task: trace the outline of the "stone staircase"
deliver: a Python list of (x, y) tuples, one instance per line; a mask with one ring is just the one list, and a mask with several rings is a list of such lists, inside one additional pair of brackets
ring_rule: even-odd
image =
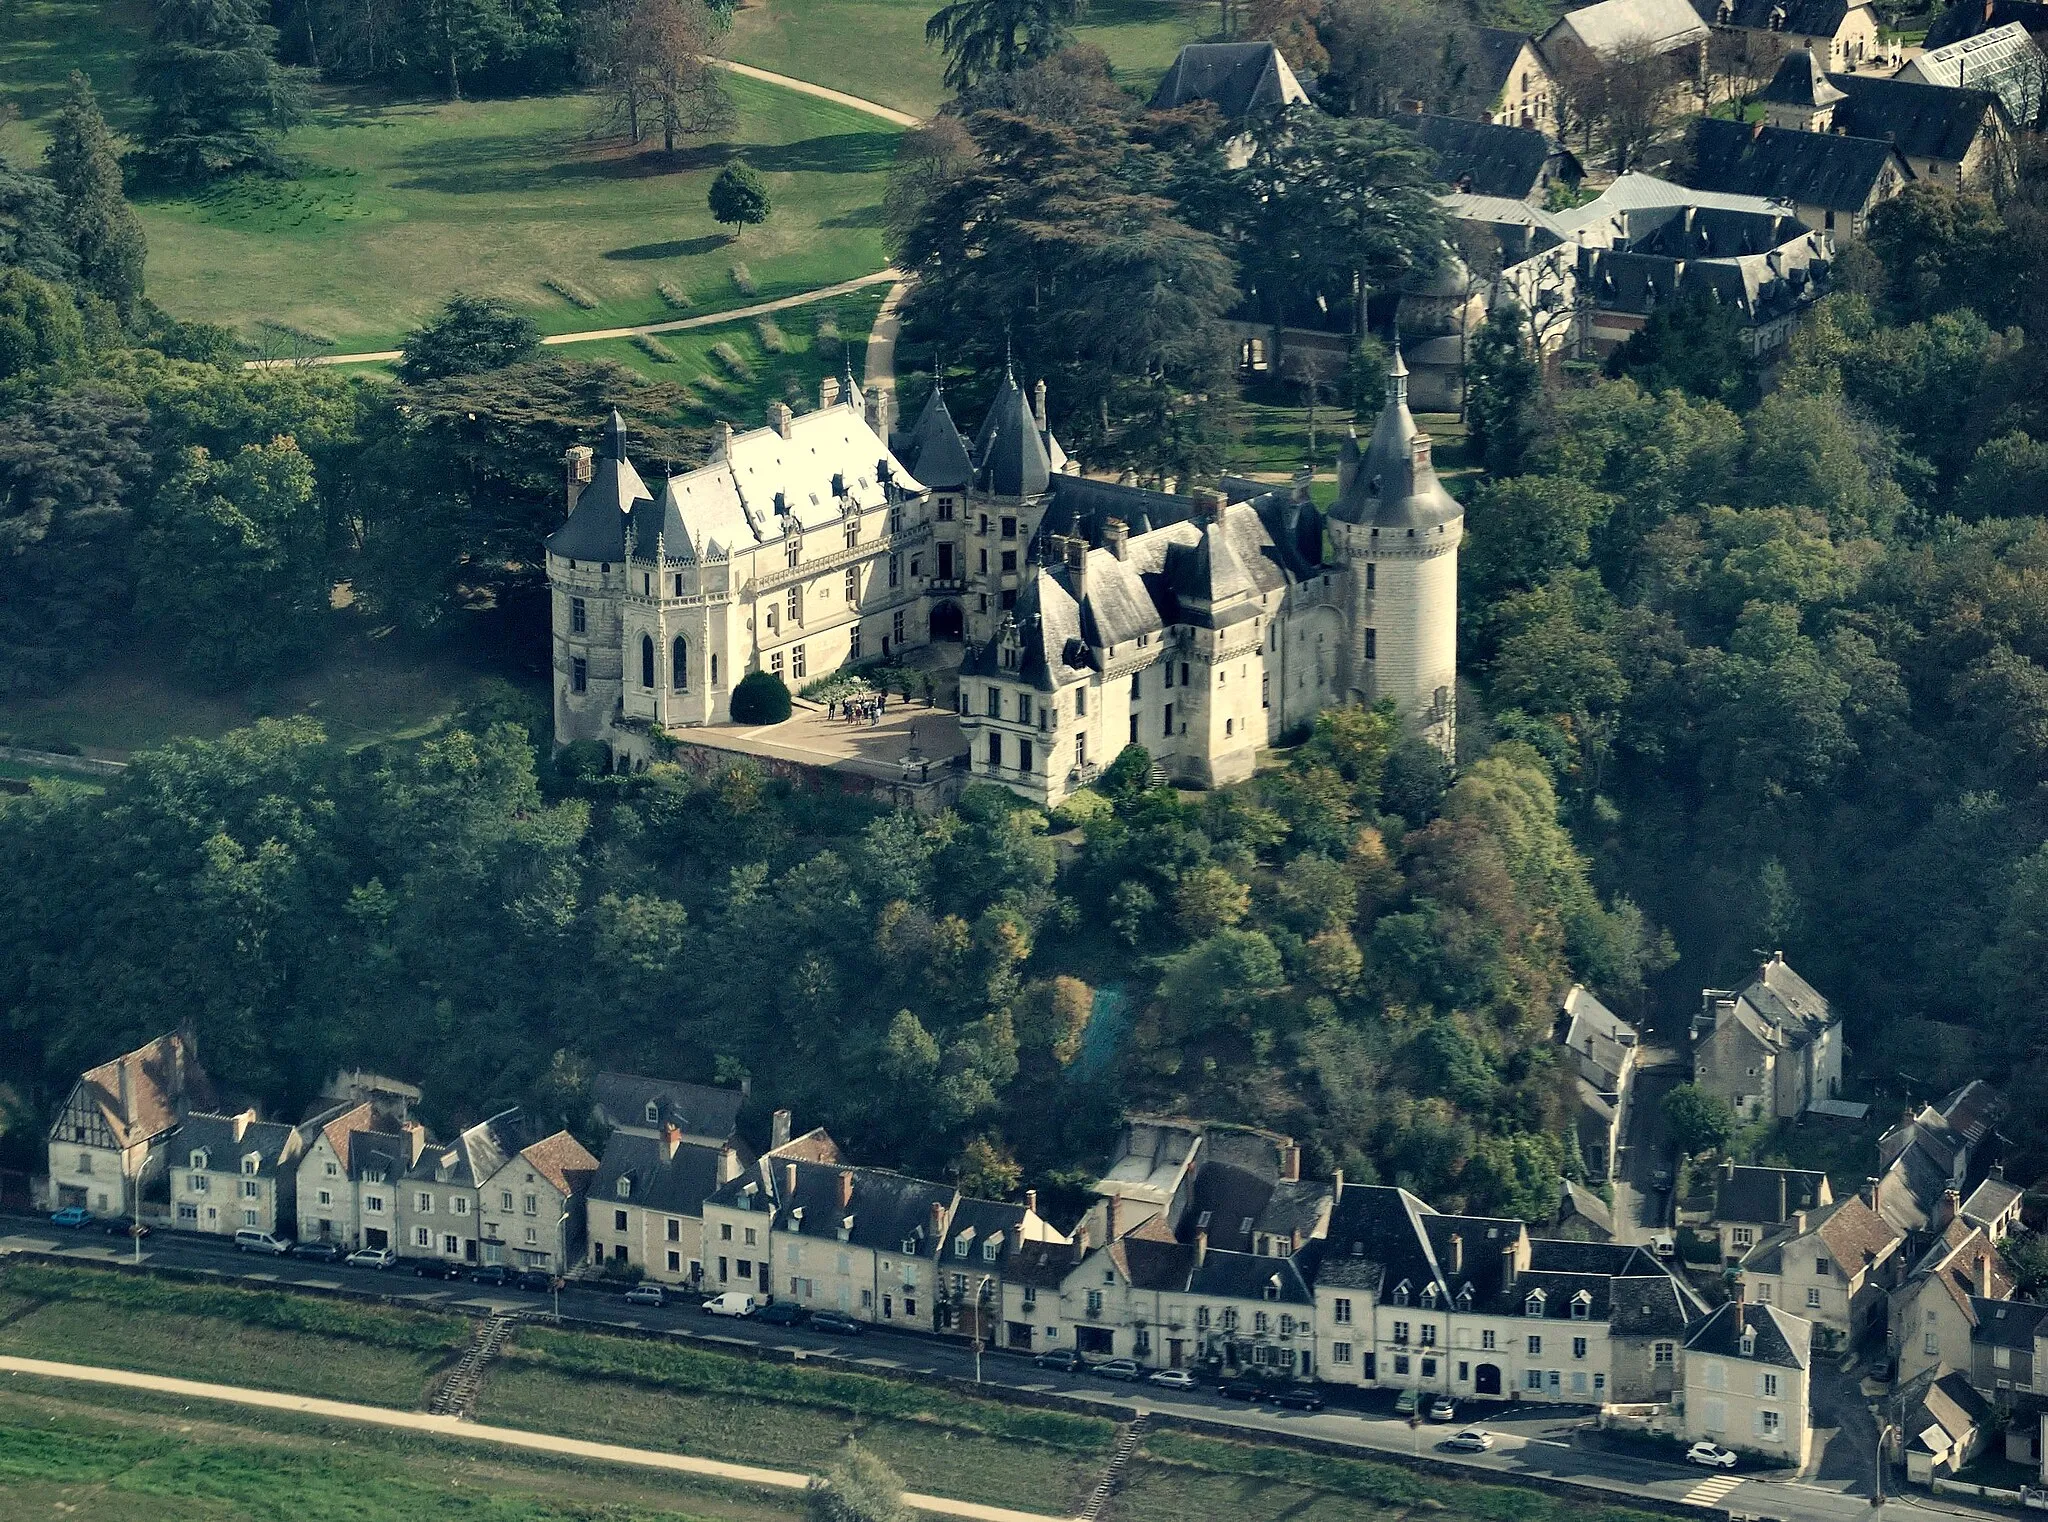
[(472, 1415), (484, 1374), (489, 1364), (499, 1354), (519, 1317), (497, 1311), (477, 1327), (470, 1345), (431, 1400), (431, 1413), (466, 1418)]
[(1078, 1515), (1079, 1522), (1099, 1522), (1113, 1496), (1121, 1487), (1124, 1473), (1148, 1426), (1149, 1416), (1143, 1413), (1120, 1429), (1104, 1472), (1089, 1500)]

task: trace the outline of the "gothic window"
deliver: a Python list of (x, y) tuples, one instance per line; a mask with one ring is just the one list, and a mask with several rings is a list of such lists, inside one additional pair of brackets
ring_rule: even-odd
[(799, 540), (793, 537), (786, 541), (785, 551), (787, 568), (794, 568), (798, 565), (801, 551), (801, 545)]
[(643, 635), (641, 643), (641, 681), (643, 688), (652, 688), (655, 684), (655, 648), (651, 636)]
[(715, 688), (719, 685), (718, 656), (714, 654), (710, 656), (709, 673), (710, 685)]
[(849, 606), (857, 604), (859, 596), (859, 572), (857, 567), (848, 567), (844, 573), (844, 597)]
[(673, 642), (672, 655), (672, 679), (674, 690), (679, 692), (687, 690), (689, 683), (688, 648), (686, 639), (678, 635)]
[(892, 588), (899, 586), (901, 579), (901, 556), (896, 554), (891, 554), (888, 558), (888, 585)]
[(859, 542), (859, 521), (857, 516), (849, 516), (845, 522), (845, 544), (847, 548), (854, 548)]

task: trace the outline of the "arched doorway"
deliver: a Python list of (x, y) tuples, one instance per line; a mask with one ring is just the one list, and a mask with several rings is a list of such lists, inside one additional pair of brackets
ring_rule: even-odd
[(1498, 1396), (1502, 1394), (1502, 1378), (1500, 1368), (1496, 1365), (1489, 1363), (1482, 1363), (1475, 1368), (1475, 1394), (1482, 1396)]
[(964, 632), (964, 616), (960, 604), (950, 601), (942, 601), (934, 607), (931, 617), (931, 637), (934, 642), (940, 641), (957, 642), (962, 640)]

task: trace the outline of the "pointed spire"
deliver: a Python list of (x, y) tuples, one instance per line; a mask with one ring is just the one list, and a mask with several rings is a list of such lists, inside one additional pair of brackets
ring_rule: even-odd
[(603, 433), (602, 457), (623, 462), (626, 458), (626, 425), (619, 411), (614, 407), (610, 411)]
[(1397, 333), (1392, 344), (1392, 357), (1388, 371), (1387, 406), (1407, 409), (1407, 387), (1408, 373), (1401, 352)]
[(861, 405), (861, 392), (852, 373), (850, 347), (843, 350), (843, 379), (842, 398), (847, 406), (857, 408)]

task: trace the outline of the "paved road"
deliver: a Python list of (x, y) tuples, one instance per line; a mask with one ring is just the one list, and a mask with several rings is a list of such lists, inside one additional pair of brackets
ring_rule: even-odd
[(1676, 1163), (1662, 1112), (1662, 1097), (1687, 1078), (1682, 1054), (1667, 1048), (1645, 1047), (1631, 1088), (1614, 1187), (1614, 1214), (1618, 1239), (1625, 1242), (1644, 1242), (1652, 1233), (1668, 1229), (1672, 1220), (1670, 1190), (1656, 1181), (1661, 1172), (1669, 1176)]
[[(1799, 1522), (1845, 1522), (1871, 1516), (1867, 1473), (1834, 1475), (1817, 1483), (1717, 1475), (1604, 1450), (1577, 1430), (1590, 1414), (1581, 1408), (1492, 1406), (1467, 1412), (1498, 1437), (1495, 1449), (1456, 1461), (1504, 1480), (1527, 1475), (1573, 1480), (1624, 1496), (1647, 1495)], [(1391, 1393), (1376, 1392), (1316, 1414), (1252, 1408), (1203, 1392), (1174, 1392), (1051, 1373), (1010, 1354), (990, 1352), (979, 1360), (979, 1378), (991, 1385), (1062, 1393), (1087, 1400), (1231, 1424), (1253, 1439), (1262, 1433), (1290, 1432), (1379, 1452), (1429, 1454), (1444, 1429), (1411, 1427), (1393, 1415)], [(970, 1380), (978, 1376), (971, 1349), (939, 1338), (879, 1332), (848, 1339), (745, 1321), (709, 1321), (691, 1306), (630, 1307), (614, 1292), (576, 1283), (560, 1295), (563, 1316), (630, 1329), (675, 1332), (714, 1345), (773, 1347), (800, 1359), (829, 1360), (901, 1375), (938, 1374)], [(296, 1285), (373, 1289), (423, 1309), (489, 1308), (547, 1315), (548, 1297), (324, 1265), (238, 1255), (226, 1243), (160, 1232), (144, 1242), (143, 1260), (284, 1288)], [(0, 1219), (0, 1250), (52, 1251), (102, 1261), (134, 1256), (122, 1242), (93, 1232), (69, 1233), (34, 1219)], [(1878, 1515), (1881, 1522), (1902, 1522), (1921, 1513), (1976, 1517), (1992, 1515), (1951, 1506), (1892, 1501)]]
[[(461, 1418), (68, 1363), (0, 1355), (0, 1372), (58, 1381), (105, 1385), (310, 1415), (400, 1430), (427, 1432), (440, 1437), (698, 1475), (776, 1489), (802, 1490), (811, 1482), (808, 1474), (473, 1423)], [(985, 1522), (1047, 1522), (1047, 1515), (906, 1491), (902, 1499), (912, 1510)]]

